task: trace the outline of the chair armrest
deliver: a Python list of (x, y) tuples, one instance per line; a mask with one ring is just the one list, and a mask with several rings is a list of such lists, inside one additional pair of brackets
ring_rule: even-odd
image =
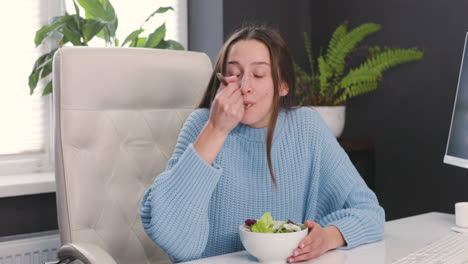
[[(116, 261), (104, 250), (100, 247), (94, 244), (84, 243), (71, 243), (62, 246), (58, 252), (58, 259), (61, 261), (69, 259), (69, 260), (73, 260), (77, 259), (86, 264), (116, 264)], [(66, 260), (65, 263), (69, 263)]]

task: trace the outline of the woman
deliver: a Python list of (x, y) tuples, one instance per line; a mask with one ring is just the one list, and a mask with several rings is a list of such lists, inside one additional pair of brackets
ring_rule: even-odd
[(317, 113), (309, 108), (292, 108), (295, 82), (292, 58), (285, 42), (277, 32), (269, 28), (249, 26), (236, 31), (224, 44), (208, 86), (199, 108), (190, 115), (181, 130), (175, 150), (165, 171), (158, 176), (141, 201), (140, 215), (146, 232), (176, 262), (185, 261), (243, 250), (237, 229), (247, 219), (256, 219), (269, 210), (275, 219), (302, 222), (309, 228), (309, 234), (290, 255), (289, 262), (297, 262), (316, 258), (332, 248), (350, 248), (380, 240), (383, 235), (384, 211), (379, 205), (375, 195), (366, 185), (344, 152)]

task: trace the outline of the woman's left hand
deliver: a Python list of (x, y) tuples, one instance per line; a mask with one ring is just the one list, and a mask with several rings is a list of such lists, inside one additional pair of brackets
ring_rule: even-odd
[(293, 254), (288, 260), (288, 262), (297, 262), (310, 260), (316, 258), (320, 256), (329, 250), (345, 245), (344, 239), (341, 233), (336, 226), (330, 226), (323, 228), (319, 224), (314, 222), (308, 219), (304, 224), (309, 230), (308, 234), (299, 244), (298, 248), (294, 249)]

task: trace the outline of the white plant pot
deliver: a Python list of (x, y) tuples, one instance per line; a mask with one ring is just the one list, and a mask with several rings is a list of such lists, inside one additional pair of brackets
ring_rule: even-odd
[(344, 105), (340, 105), (338, 106), (311, 106), (311, 108), (315, 109), (320, 115), (334, 136), (338, 138), (342, 133), (344, 128), (345, 122), (345, 114), (346, 106)]

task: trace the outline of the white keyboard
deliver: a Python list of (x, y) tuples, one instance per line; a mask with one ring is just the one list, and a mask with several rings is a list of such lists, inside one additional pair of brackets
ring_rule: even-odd
[(392, 263), (394, 264), (457, 264), (468, 263), (468, 235), (466, 234), (452, 233), (432, 243), (427, 245)]

